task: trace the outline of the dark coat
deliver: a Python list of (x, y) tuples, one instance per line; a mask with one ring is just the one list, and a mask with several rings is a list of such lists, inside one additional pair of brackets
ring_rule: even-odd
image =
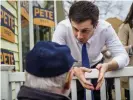
[(52, 93), (44, 91), (37, 89), (29, 88), (31, 87), (22, 86), (19, 92), (17, 97), (18, 99), (19, 100), (71, 100), (69, 98), (63, 95)]

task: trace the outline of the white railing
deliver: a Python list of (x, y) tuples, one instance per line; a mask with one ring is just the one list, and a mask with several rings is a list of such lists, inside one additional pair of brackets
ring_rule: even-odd
[(22, 85), (25, 80), (25, 72), (13, 72), (10, 70), (14, 69), (15, 65), (1, 65), (1, 100), (18, 100), (16, 99), (17, 97), (18, 91), (20, 90), (20, 86)]
[[(2, 85), (1, 83), (1, 100), (11, 100), (15, 99), (16, 100), (17, 94), (20, 89), (20, 86), (24, 83), (21, 83), (25, 81), (25, 73), (23, 72), (9, 72), (9, 68), (10, 69), (12, 68), (8, 66), (6, 70), (4, 66), (1, 69), (1, 77), (2, 75), (1, 81)], [(120, 70), (107, 72), (105, 75), (105, 78), (114, 78), (115, 80), (115, 84), (114, 82), (115, 88), (115, 100), (121, 100), (121, 94), (120, 81), (120, 77), (126, 76), (129, 77), (129, 82), (130, 96), (130, 100), (133, 100), (133, 67), (127, 67), (125, 68)], [(77, 78), (75, 77), (74, 77), (71, 84), (72, 100), (77, 100), (77, 93), (76, 82)], [(98, 77), (98, 70), (94, 69), (93, 68), (92, 73), (86, 73), (85, 76), (88, 80), (93, 79)], [(105, 80), (100, 90), (101, 94), (101, 100), (106, 100), (106, 91)], [(85, 100), (91, 100), (90, 90), (86, 90), (86, 97), (87, 99)]]
[[(115, 100), (121, 100), (121, 92), (120, 81), (120, 77), (125, 77), (125, 76), (129, 77), (129, 84), (130, 96), (130, 100), (133, 100), (133, 67), (127, 67), (125, 68), (120, 70), (107, 72), (105, 75), (105, 78), (114, 78), (115, 82), (114, 81), (115, 91)], [(71, 86), (72, 94), (72, 100), (77, 100), (77, 95), (76, 80), (78, 78), (74, 77), (76, 78), (73, 78)], [(97, 78), (98, 76), (98, 70), (94, 69), (93, 69), (91, 73), (86, 73), (85, 76), (88, 80), (91, 79)], [(100, 90), (101, 98), (101, 100), (106, 100), (106, 90), (105, 81), (104, 81), (102, 86)], [(90, 90), (86, 90), (86, 97), (87, 99), (85, 100), (91, 100), (91, 92)]]

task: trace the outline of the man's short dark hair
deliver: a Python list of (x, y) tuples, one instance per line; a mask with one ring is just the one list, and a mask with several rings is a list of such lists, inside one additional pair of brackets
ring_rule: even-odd
[(69, 18), (70, 22), (71, 20), (78, 23), (83, 22), (89, 19), (92, 21), (92, 25), (95, 27), (97, 24), (99, 17), (99, 10), (97, 6), (91, 2), (87, 1), (78, 1), (80, 2), (76, 2), (70, 7), (69, 14)]

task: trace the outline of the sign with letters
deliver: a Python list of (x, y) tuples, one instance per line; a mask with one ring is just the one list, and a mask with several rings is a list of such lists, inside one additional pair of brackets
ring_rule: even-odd
[(13, 53), (7, 50), (3, 49), (1, 49), (0, 56), (0, 60), (1, 64), (14, 65), (15, 65), (15, 62)]
[(7, 9), (2, 6), (1, 5), (0, 14), (0, 29), (1, 29), (0, 33), (0, 37), (14, 43), (15, 41), (15, 18)]
[(54, 19), (54, 12), (49, 10), (44, 9), (39, 7), (33, 7), (33, 12), (34, 24), (43, 26), (54, 27), (55, 26)]

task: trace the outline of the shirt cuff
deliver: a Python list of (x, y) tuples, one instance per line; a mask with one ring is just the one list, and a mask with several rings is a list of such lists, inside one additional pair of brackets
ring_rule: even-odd
[(119, 69), (126, 67), (129, 63), (129, 59), (128, 55), (124, 54), (120, 54), (122, 55), (112, 58), (118, 63)]

